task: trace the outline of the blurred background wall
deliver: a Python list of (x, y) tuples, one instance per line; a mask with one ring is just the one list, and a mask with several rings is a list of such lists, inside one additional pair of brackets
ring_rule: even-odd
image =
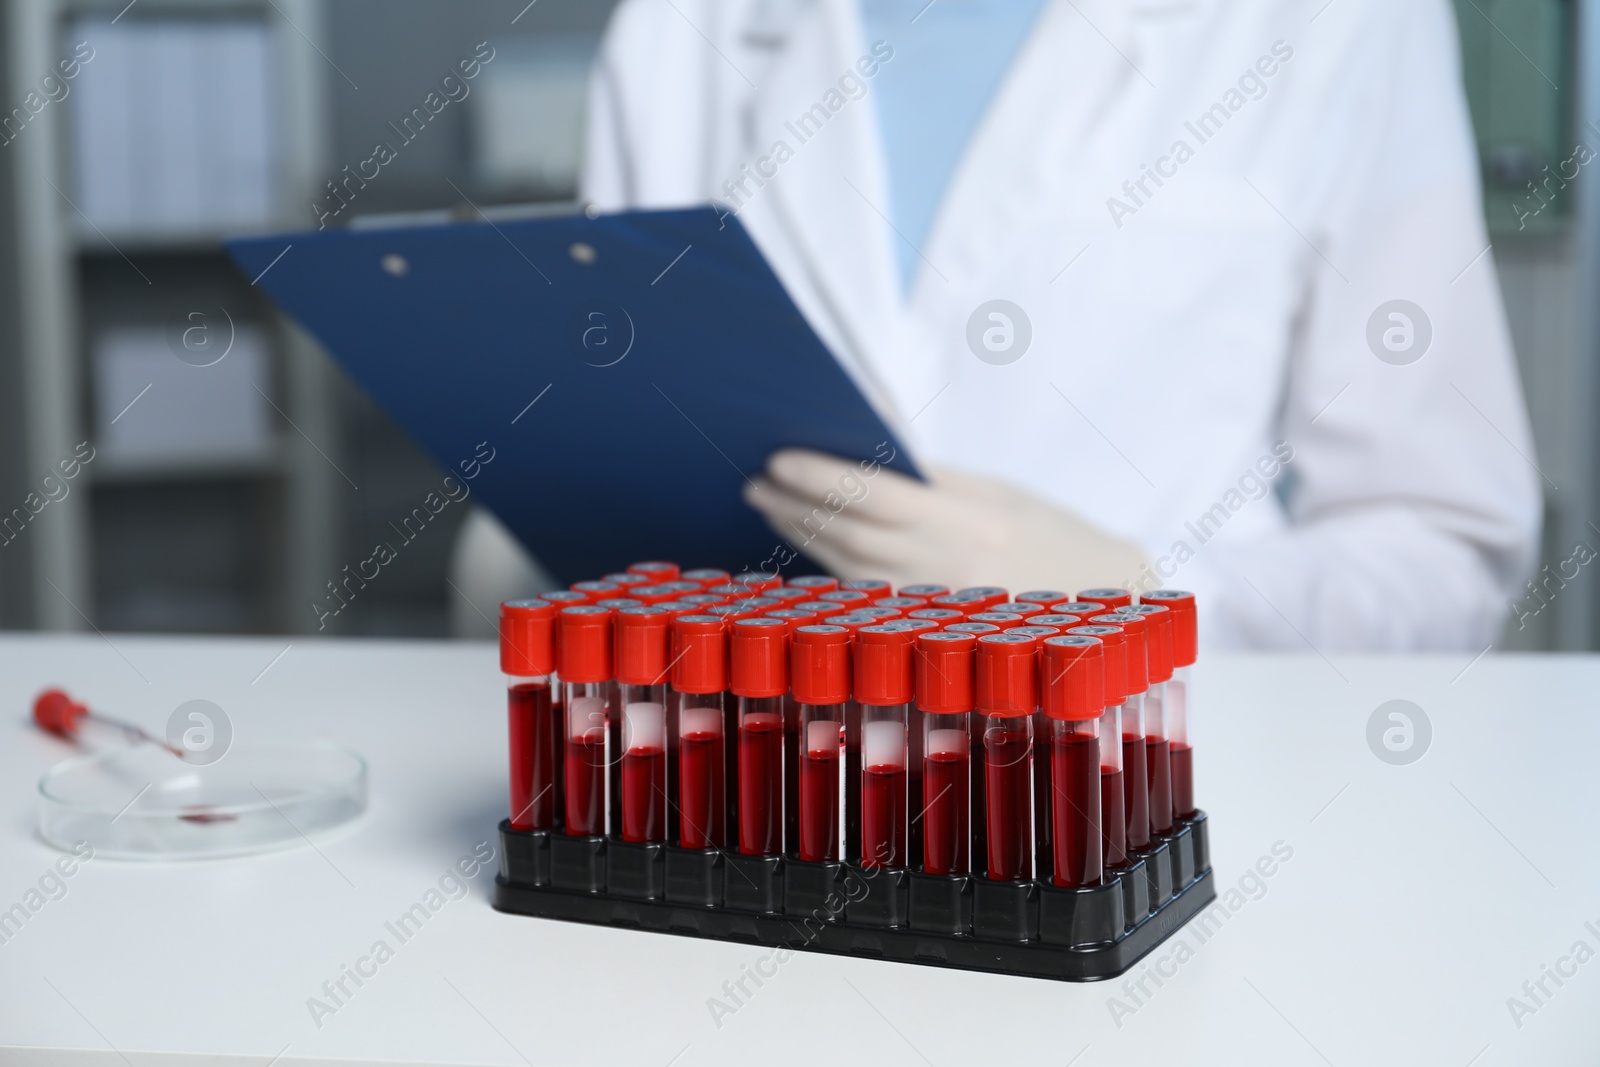
[[(319, 211), (340, 224), (365, 214), (482, 207), (573, 197), (587, 66), (613, 3), (599, 0), (7, 0), (0, 28), (0, 548), (0, 627), (248, 633), (317, 631), (311, 600), (437, 485), (442, 474), (231, 268), (221, 250), (222, 233), (316, 226)], [(1570, 562), (1579, 543), (1600, 552), (1595, 496), (1600, 193), (1576, 146), (1600, 153), (1600, 35), (1591, 5), (1570, 0), (1457, 0), (1465, 80), (1483, 167), (1486, 212), (1531, 411), (1546, 496), (1543, 593), (1508, 609), (1505, 648), (1591, 649), (1599, 643), (1600, 582)], [(463, 509), (448, 510), (325, 632), (443, 636), (450, 620), (449, 558)], [(399, 130), (458, 62), (488, 55), (464, 97)], [(372, 180), (358, 180), (379, 140), (400, 146)], [(192, 370), (228, 345), (229, 359), (201, 375)], [(43, 508), (4, 524), (33, 492)]]

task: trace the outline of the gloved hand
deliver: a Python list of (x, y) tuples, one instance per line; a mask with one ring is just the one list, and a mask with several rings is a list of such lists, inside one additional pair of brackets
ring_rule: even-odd
[(1142, 550), (1028, 493), (998, 482), (943, 468), (923, 468), (930, 480), (925, 484), (872, 463), (869, 475), (860, 464), (811, 451), (785, 450), (772, 454), (766, 473), (744, 489), (744, 497), (782, 537), (841, 579), (882, 578), (896, 585), (931, 582), (950, 586), (1000, 585), (1013, 592), (1055, 588), (1073, 596), (1080, 589), (1124, 585), (1141, 573), (1147, 562)]

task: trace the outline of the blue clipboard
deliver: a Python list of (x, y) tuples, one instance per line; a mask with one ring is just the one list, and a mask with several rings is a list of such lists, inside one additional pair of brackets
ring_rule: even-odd
[(800, 535), (779, 536), (739, 498), (744, 483), (780, 447), (805, 447), (916, 474), (911, 458), (805, 320), (735, 216), (707, 208), (475, 221), (234, 238), (226, 246), (238, 268), (325, 347), (356, 382), (445, 470), (460, 477), (486, 441), (494, 457), (469, 484), (472, 497), (493, 511), (554, 576), (566, 581), (601, 575), (639, 559), (667, 558), (688, 566), (769, 567), (794, 558)]

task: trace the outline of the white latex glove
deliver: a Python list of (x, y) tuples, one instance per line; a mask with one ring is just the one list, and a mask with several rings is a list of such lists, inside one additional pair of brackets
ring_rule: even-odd
[(744, 497), (782, 537), (841, 579), (880, 578), (899, 585), (927, 582), (945, 584), (952, 588), (996, 584), (1014, 592), (1056, 588), (1071, 596), (1081, 589), (1124, 585), (1141, 573), (1147, 562), (1142, 550), (1028, 493), (998, 482), (943, 468), (923, 468), (930, 480), (926, 485), (873, 463), (857, 463), (810, 451), (784, 450), (771, 456), (766, 473), (744, 489)]

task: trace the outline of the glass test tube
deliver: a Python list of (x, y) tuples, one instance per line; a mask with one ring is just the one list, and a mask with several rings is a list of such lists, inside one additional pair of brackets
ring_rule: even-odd
[(975, 699), (975, 637), (966, 634), (932, 631), (917, 635), (914, 658), (915, 707), (921, 712), (921, 797), (921, 817), (915, 821), (922, 827), (920, 851), (913, 842), (912, 854), (921, 856), (924, 873), (940, 875), (968, 874), (971, 870), (973, 793), (971, 720)]
[(1050, 719), (1053, 790), (1052, 807), (1054, 862), (1053, 882), (1058, 886), (1077, 887), (1099, 885), (1103, 878), (1103, 858), (1101, 828), (1101, 721), (1097, 719), (1070, 721)]
[(1192, 818), (1196, 813), (1193, 776), (1193, 746), (1189, 730), (1189, 709), (1193, 691), (1192, 666), (1174, 667), (1173, 677), (1165, 684), (1164, 710), (1170, 749), (1172, 804), (1175, 816), (1179, 818)]
[(553, 698), (555, 604), (539, 598), (504, 602), (500, 611), (501, 666), (507, 682), (509, 778), (509, 822), (514, 829), (529, 831), (554, 829), (559, 814), (558, 772), (562, 740), (557, 703)]
[(1012, 881), (1034, 877), (1035, 812), (1034, 719), (1039, 700), (1038, 639), (1031, 635), (991, 633), (977, 638), (976, 677), (977, 723), (982, 735), (986, 857), (986, 876), (992, 880)]
[(907, 861), (907, 732), (910, 704), (888, 706), (863, 705), (861, 798), (862, 818), (861, 864), (865, 867), (903, 867)]
[(623, 840), (630, 842), (661, 842), (667, 839), (667, 765), (666, 686), (662, 684), (648, 685), (625, 684), (619, 687), (622, 715), (621, 799)]
[(1119, 868), (1127, 865), (1127, 835), (1123, 773), (1123, 749), (1119, 705), (1109, 705), (1099, 720), (1102, 843), (1103, 863), (1106, 868)]
[(840, 860), (842, 783), (840, 773), (846, 710), (844, 703), (821, 705), (799, 704), (801, 753), (798, 780), (799, 827), (797, 851), (800, 859), (809, 862), (829, 862)]
[(746, 855), (782, 855), (784, 848), (785, 814), (785, 702), (788, 691), (788, 623), (782, 619), (755, 617), (738, 620), (731, 624), (729, 637), (731, 689), (737, 697), (737, 773), (738, 793), (737, 816), (739, 851)]
[(688, 850), (726, 847), (727, 793), (726, 786), (730, 750), (727, 741), (727, 642), (725, 624), (720, 617), (701, 614), (678, 616), (671, 625), (671, 694), (669, 700), (669, 742), (675, 732), (678, 752), (677, 789), (678, 804), (677, 819), (678, 845)]
[(607, 807), (607, 756), (608, 724), (613, 720), (612, 643), (612, 610), (595, 605), (565, 607), (558, 616), (558, 665), (561, 676), (565, 720), (564, 779), (566, 834), (573, 836), (597, 835), (606, 833)]

